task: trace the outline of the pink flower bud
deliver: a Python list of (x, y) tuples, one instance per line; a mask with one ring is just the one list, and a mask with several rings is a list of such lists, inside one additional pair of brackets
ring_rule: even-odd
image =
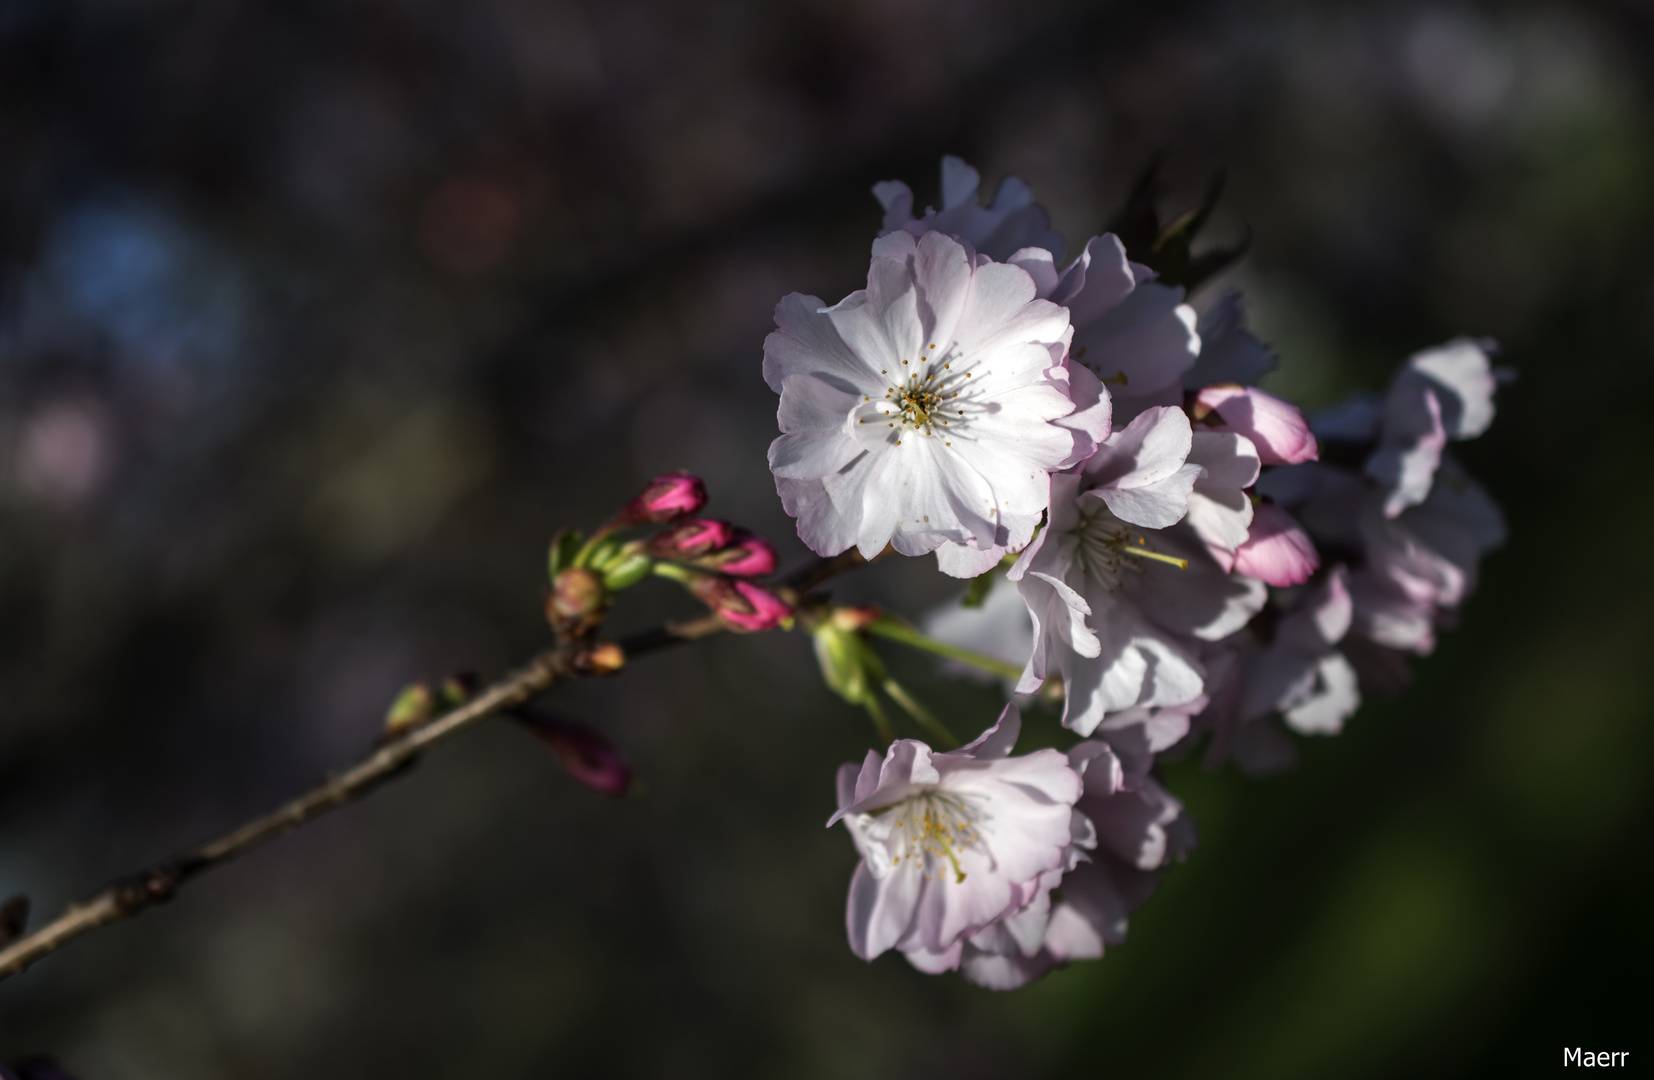
[(651, 554), (665, 558), (694, 558), (723, 550), (737, 538), (738, 530), (728, 522), (710, 519), (692, 519), (673, 526), (650, 539), (648, 549)]
[(525, 725), (552, 749), (562, 766), (574, 779), (592, 789), (611, 796), (624, 796), (631, 786), (632, 772), (630, 765), (610, 741), (586, 725), (541, 714), (531, 714), (522, 718)]
[(703, 561), (704, 565), (714, 567), (729, 575), (743, 577), (765, 576), (774, 572), (778, 565), (778, 556), (774, 548), (763, 538), (742, 531), (734, 543)]
[(1275, 504), (1265, 502), (1255, 506), (1248, 539), (1235, 550), (1233, 572), (1261, 579), (1268, 584), (1282, 587), (1300, 584), (1308, 579), (1319, 566), (1319, 555), (1310, 537), (1286, 511)]
[(793, 614), (790, 606), (766, 589), (745, 581), (736, 580), (720, 575), (698, 575), (689, 585), (691, 592), (714, 612), (730, 629), (753, 632), (774, 629)]
[(733, 586), (744, 599), (751, 610), (751, 614), (729, 609), (719, 611), (720, 616), (736, 626), (749, 631), (760, 631), (772, 629), (780, 625), (792, 615), (792, 609), (778, 597), (766, 589), (745, 581), (736, 581)]
[(617, 519), (622, 524), (628, 525), (672, 523), (698, 512), (708, 500), (702, 480), (682, 470), (654, 478), (637, 497), (623, 509)]
[(1254, 444), (1263, 465), (1295, 464), (1318, 459), (1318, 445), (1305, 417), (1295, 405), (1255, 388), (1226, 383), (1206, 387), (1196, 395), (1194, 413), (1196, 420), (1203, 420), (1215, 413), (1224, 428), (1246, 437)]

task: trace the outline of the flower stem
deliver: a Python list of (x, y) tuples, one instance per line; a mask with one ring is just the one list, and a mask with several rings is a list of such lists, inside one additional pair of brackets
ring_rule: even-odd
[(886, 747), (895, 741), (895, 734), (888, 716), (879, 702), (875, 694), (868, 693), (863, 700), (863, 704), (871, 717), (875, 726)]
[(865, 626), (867, 632), (919, 649), (980, 668), (1009, 679), (1018, 679), (1022, 673), (1020, 668), (1000, 660), (929, 637), (910, 625), (886, 615)]
[(961, 745), (959, 741), (939, 719), (925, 708), (903, 687), (894, 678), (886, 678), (881, 688), (894, 700), (922, 727), (947, 749), (955, 749)]
[(652, 573), (658, 576), (679, 582), (686, 585), (693, 584), (698, 572), (677, 564), (663, 561), (655, 563), (652, 568)]

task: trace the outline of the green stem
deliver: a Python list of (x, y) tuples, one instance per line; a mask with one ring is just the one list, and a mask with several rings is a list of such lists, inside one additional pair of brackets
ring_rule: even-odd
[(887, 746), (895, 741), (895, 734), (888, 716), (874, 694), (869, 691), (862, 703), (870, 715), (881, 738)]
[(653, 574), (687, 585), (692, 584), (697, 576), (704, 576), (693, 570), (674, 563), (666, 562), (656, 562), (651, 570)]
[(955, 749), (961, 745), (959, 741), (940, 720), (927, 710), (915, 699), (894, 678), (888, 678), (881, 684), (885, 692), (903, 708), (906, 712), (947, 749)]
[(886, 615), (864, 627), (867, 632), (951, 659), (972, 665), (1009, 679), (1018, 679), (1022, 672), (1021, 668), (997, 659), (929, 637), (911, 626)]

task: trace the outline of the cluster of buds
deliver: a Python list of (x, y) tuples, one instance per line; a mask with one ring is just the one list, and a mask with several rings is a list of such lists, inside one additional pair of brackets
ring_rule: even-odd
[[(771, 591), (746, 579), (773, 574), (779, 561), (775, 550), (765, 539), (726, 521), (694, 517), (708, 502), (702, 479), (681, 471), (657, 477), (589, 539), (571, 531), (559, 535), (552, 545), (549, 561), (551, 588), (546, 607), (547, 616), (560, 635), (571, 640), (589, 636), (601, 622), (614, 593), (637, 584), (652, 574), (678, 581), (735, 631), (762, 631), (784, 625), (791, 618), (791, 608)], [(664, 525), (652, 537), (623, 541), (616, 535), (621, 529)]]
[(729, 522), (713, 519), (691, 519), (655, 535), (646, 548), (656, 558), (716, 571), (732, 577), (763, 577), (775, 572), (779, 558), (774, 549), (766, 540)]

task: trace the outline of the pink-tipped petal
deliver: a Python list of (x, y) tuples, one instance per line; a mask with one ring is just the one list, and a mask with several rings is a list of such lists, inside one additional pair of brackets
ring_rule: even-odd
[(793, 612), (788, 605), (766, 589), (744, 581), (735, 581), (733, 587), (751, 610), (741, 611), (737, 605), (727, 605), (717, 610), (720, 617), (739, 628), (748, 631), (764, 631), (779, 627)]
[(1249, 538), (1235, 552), (1234, 572), (1257, 578), (1271, 585), (1284, 587), (1304, 583), (1319, 567), (1319, 556), (1311, 538), (1286, 511), (1271, 503), (1263, 503), (1255, 507)]
[(716, 557), (718, 569), (727, 574), (740, 577), (765, 576), (774, 572), (778, 565), (778, 556), (774, 548), (763, 538), (748, 534)]
[(1216, 415), (1225, 429), (1247, 437), (1256, 447), (1260, 461), (1265, 465), (1295, 464), (1318, 459), (1318, 444), (1303, 413), (1295, 405), (1258, 389), (1231, 383), (1205, 387), (1196, 396), (1196, 416), (1203, 410)]
[(658, 534), (649, 541), (649, 552), (661, 557), (683, 557), (692, 558), (722, 550), (731, 544), (737, 535), (735, 527), (726, 521), (707, 519), (694, 519), (682, 522)]
[(619, 514), (620, 523), (632, 525), (673, 523), (697, 512), (708, 502), (704, 482), (699, 478), (681, 470), (654, 478)]

